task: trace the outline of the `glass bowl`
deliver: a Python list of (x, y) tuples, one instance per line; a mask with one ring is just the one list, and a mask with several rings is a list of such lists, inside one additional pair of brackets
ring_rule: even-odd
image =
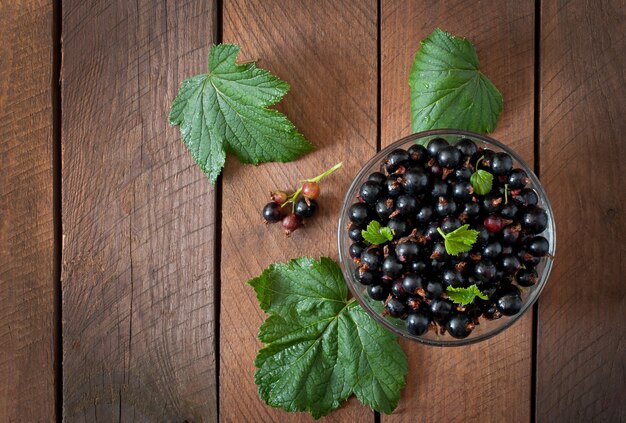
[[(365, 164), (353, 181), (345, 197), (339, 219), (338, 236), (338, 245), (340, 266), (351, 293), (361, 305), (373, 318), (395, 334), (425, 344), (439, 346), (457, 346), (470, 344), (487, 339), (503, 331), (510, 326), (529, 310), (538, 298), (546, 283), (551, 269), (555, 252), (555, 228), (553, 212), (545, 192), (538, 179), (529, 166), (513, 150), (490, 137), (469, 132), (449, 129), (437, 129), (410, 135), (395, 142), (379, 152)], [(506, 152), (512, 156), (514, 168), (524, 169), (530, 178), (530, 187), (536, 190), (539, 198), (538, 205), (546, 210), (548, 217), (548, 227), (541, 235), (549, 241), (549, 254), (541, 259), (536, 268), (538, 280), (534, 286), (527, 288), (520, 288), (523, 304), (519, 313), (512, 316), (503, 316), (499, 319), (489, 320), (481, 317), (480, 322), (466, 339), (456, 339), (446, 333), (442, 335), (437, 331), (431, 329), (421, 336), (410, 334), (406, 329), (404, 320), (382, 315), (384, 302), (372, 300), (367, 294), (366, 287), (358, 282), (354, 275), (357, 266), (349, 255), (349, 247), (352, 242), (349, 237), (347, 227), (349, 222), (348, 209), (357, 200), (358, 190), (372, 172), (379, 171), (384, 157), (397, 147), (407, 149), (416, 142), (425, 145), (430, 140), (438, 137), (453, 143), (463, 138), (470, 138), (480, 147), (488, 148), (496, 152)]]

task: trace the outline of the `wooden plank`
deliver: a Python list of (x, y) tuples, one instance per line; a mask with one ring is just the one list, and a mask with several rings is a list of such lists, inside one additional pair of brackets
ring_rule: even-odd
[(540, 152), (541, 176), (554, 208), (558, 242), (554, 270), (540, 301), (538, 314), (537, 421), (626, 421), (626, 378), (624, 368), (626, 360), (624, 315), (626, 311), (625, 259), (626, 255), (626, 226), (624, 202), (624, 180), (626, 149), (624, 142), (626, 107), (624, 97), (626, 58), (625, 24), (626, 2), (617, 0), (591, 3), (581, 1), (561, 2), (542, 2), (541, 21), (541, 89)]
[(63, 277), (64, 416), (67, 421), (127, 420), (140, 421), (216, 421), (215, 329), (213, 300), (214, 208), (214, 189), (192, 160), (181, 141), (178, 129), (166, 123), (170, 105), (183, 78), (206, 71), (206, 50), (214, 38), (216, 11), (214, 2), (190, 1), (183, 3), (172, 1), (108, 2), (71, 0), (63, 1), (63, 224), (64, 230)]
[(55, 376), (54, 283), (53, 169), (53, 105), (53, 2), (49, 0), (25, 0), (15, 2), (0, 2), (0, 143), (0, 155), (2, 162), (0, 169), (0, 421), (53, 421), (55, 417)]
[[(531, 164), (533, 159), (534, 5), (531, 1), (510, 0), (494, 3), (476, 3), (457, 0), (439, 1), (382, 1), (382, 138), (383, 146), (411, 133), (408, 75), (414, 55), (423, 39), (438, 26), (455, 34), (469, 38), (477, 48), (482, 70), (502, 92), (504, 99), (504, 110), (494, 136), (515, 149)], [(383, 422), (423, 421), (427, 422), (484, 421), (510, 421), (521, 422), (530, 420), (532, 315), (528, 314), (505, 332), (492, 339), (468, 347), (438, 348), (424, 346), (406, 341), (402, 343), (409, 359), (409, 378), (398, 410), (391, 416), (382, 416)]]
[[(376, 150), (377, 116), (377, 52), (376, 48), (377, 20), (376, 1), (269, 2), (260, 0), (237, 0), (224, 3), (224, 41), (242, 45), (241, 59), (260, 58), (259, 65), (270, 70), (288, 82), (292, 89), (279, 106), (317, 147), (316, 151), (295, 162), (286, 164), (268, 164), (257, 167), (242, 165), (230, 158), (223, 176), (220, 361), (220, 419), (225, 422), (256, 421), (312, 421), (303, 413), (291, 414), (265, 406), (258, 397), (253, 378), (255, 368), (253, 362), (260, 343), (255, 339), (264, 316), (252, 290), (244, 281), (257, 275), (270, 263), (305, 255), (316, 257), (327, 255), (337, 259), (336, 235), (337, 219), (344, 194), (365, 157), (370, 157)], [(319, 214), (303, 229), (297, 231), (287, 240), (278, 225), (263, 226), (260, 213), (271, 189), (293, 189), (298, 180), (316, 175), (339, 161), (344, 161), (344, 168), (322, 187)], [(324, 421), (373, 421), (373, 413), (353, 400)]]

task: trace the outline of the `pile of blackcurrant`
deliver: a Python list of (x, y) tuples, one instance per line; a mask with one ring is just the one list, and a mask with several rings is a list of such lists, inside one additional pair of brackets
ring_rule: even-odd
[(304, 224), (305, 220), (312, 217), (318, 209), (318, 205), (317, 200), (321, 191), (319, 183), (342, 166), (342, 163), (338, 163), (327, 171), (313, 178), (305, 180), (300, 188), (290, 195), (283, 191), (274, 191), (270, 193), (271, 201), (263, 207), (262, 214), (265, 223), (274, 223), (281, 222), (286, 235), (288, 236)]
[[(353, 242), (349, 248), (349, 254), (356, 263), (355, 277), (366, 289), (371, 299), (384, 301), (385, 308), (382, 314), (405, 320), (407, 332), (417, 336), (423, 335), (430, 329), (459, 338), (468, 337), (481, 318), (492, 319), (518, 314), (523, 304), (521, 290), (538, 282), (537, 264), (549, 251), (548, 239), (540, 235), (548, 226), (548, 214), (538, 203), (538, 193), (530, 186), (530, 180), (524, 169), (514, 168), (512, 158), (509, 154), (478, 147), (472, 140), (465, 138), (452, 145), (441, 137), (429, 141), (426, 147), (415, 143), (408, 150), (396, 149), (388, 154), (381, 165), (381, 171), (372, 173), (360, 187), (357, 201), (349, 207), (348, 235)], [(474, 232), (475, 239), (466, 250), (455, 255), (448, 251), (444, 236), (466, 225)], [(373, 220), (393, 230), (393, 239), (378, 245), (367, 243), (362, 233)], [(465, 303), (452, 300), (451, 290), (479, 289), (480, 295)], [(488, 185), (478, 187), (475, 172), (490, 180)]]

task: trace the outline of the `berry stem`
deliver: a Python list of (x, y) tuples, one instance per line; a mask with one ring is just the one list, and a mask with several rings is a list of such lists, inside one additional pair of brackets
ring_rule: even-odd
[(504, 187), (504, 197), (505, 201), (504, 204), (507, 205), (508, 203), (508, 184), (505, 184)]
[(482, 156), (478, 159), (476, 163), (475, 170), (478, 171), (478, 166), (481, 160), (482, 161), (484, 159), (484, 155)]
[(437, 230), (440, 235), (445, 239), (447, 238), (446, 234), (443, 231), (439, 226), (437, 229)]

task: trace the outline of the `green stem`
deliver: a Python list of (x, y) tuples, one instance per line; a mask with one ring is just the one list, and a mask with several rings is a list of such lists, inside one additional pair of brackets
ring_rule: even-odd
[(509, 204), (508, 203), (508, 184), (506, 184), (504, 185), (504, 189), (505, 205)]
[(481, 160), (482, 161), (484, 159), (484, 155), (482, 156), (478, 159), (476, 163), (475, 169), (476, 173), (478, 170), (478, 166)]
[(438, 233), (445, 239), (446, 239), (446, 235), (441, 228), (437, 228)]

